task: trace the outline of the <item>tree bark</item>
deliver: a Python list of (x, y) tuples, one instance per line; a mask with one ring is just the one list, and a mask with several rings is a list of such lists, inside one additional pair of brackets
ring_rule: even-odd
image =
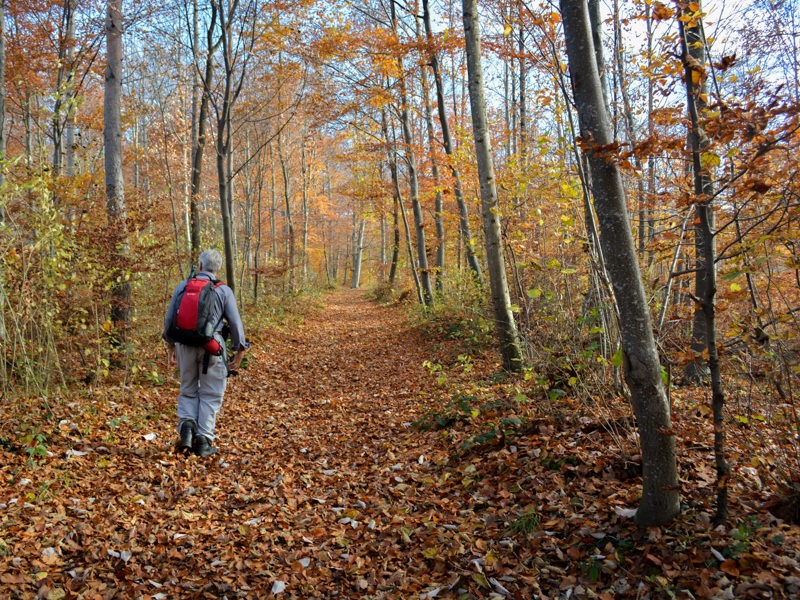
[[(206, 53), (203, 74), (199, 82), (200, 90), (200, 99), (198, 109), (195, 113), (193, 101), (192, 126), (193, 130), (192, 141), (192, 164), (190, 194), (190, 267), (199, 257), (201, 251), (201, 228), (199, 207), (202, 189), (201, 182), (203, 157), (206, 141), (207, 116), (209, 108), (211, 83), (214, 63), (213, 56), (222, 40), (213, 41), (216, 28), (217, 14), (216, 4), (212, 2), (210, 6), (211, 10), (210, 20), (206, 34)], [(194, 7), (193, 27), (195, 31), (194, 44), (196, 49), (199, 41), (196, 31), (196, 1)], [(195, 69), (199, 71), (199, 64), (195, 63)]]
[(697, 353), (707, 349), (707, 365), (711, 380), (714, 433), (714, 448), (717, 479), (717, 502), (715, 519), (716, 523), (726, 523), (728, 516), (728, 481), (731, 471), (725, 455), (724, 398), (716, 336), (715, 312), (716, 280), (716, 256), (713, 201), (714, 185), (708, 170), (702, 165), (702, 155), (710, 144), (700, 123), (700, 111), (705, 108), (705, 40), (700, 9), (693, 13), (687, 5), (683, 15), (687, 20), (679, 19), (687, 95), (687, 102), (691, 129), (689, 137), (691, 147), (696, 219), (695, 232), (696, 267), (695, 296), (699, 301), (699, 307), (695, 307), (692, 347)]
[(652, 331), (650, 316), (636, 255), (618, 161), (608, 149), (613, 143), (609, 116), (605, 106), (600, 78), (594, 53), (587, 0), (560, 0), (571, 79), (580, 126), (591, 170), (596, 209), (600, 225), (600, 238), (610, 279), (619, 309), (624, 371), (630, 391), (639, 431), (643, 466), (643, 493), (636, 517), (637, 523), (644, 526), (666, 523), (679, 513), (678, 479), (674, 435), (671, 428), (670, 406), (662, 383), (659, 360)]
[(122, 0), (107, 0), (106, 21), (107, 65), (105, 75), (104, 100), (104, 135), (105, 175), (108, 219), (114, 245), (113, 252), (116, 275), (114, 279), (110, 311), (111, 320), (115, 327), (119, 344), (123, 344), (126, 340), (130, 317), (131, 284), (128, 279), (128, 265), (129, 251), (128, 246), (122, 158), (121, 99), (122, 65)]
[(434, 45), (428, 0), (423, 0), (423, 19), (425, 27), (430, 63), (434, 78), (436, 89), (438, 115), (442, 132), (443, 144), (448, 160), (448, 164), (453, 180), (454, 194), (459, 212), (459, 223), (460, 233), (465, 245), (467, 260), (469, 266), (478, 282), (482, 283), (482, 276), (481, 267), (475, 252), (475, 243), (471, 232), (468, 207), (464, 197), (462, 181), (455, 162), (455, 151), (446, 111), (443, 85), (438, 55)]
[(366, 221), (364, 218), (358, 220), (354, 213), (353, 258), (352, 289), (358, 289), (360, 286), (360, 282), (362, 267), (363, 244)]
[[(5, 184), (5, 163), (7, 142), (5, 125), (6, 117), (6, 59), (5, 42), (6, 38), (5, 15), (5, 0), (0, 0), (0, 191)], [(4, 205), (0, 204), (0, 226), (5, 222), (5, 210)]]
[(286, 158), (283, 152), (282, 137), (279, 133), (278, 138), (278, 153), (283, 177), (284, 197), (288, 238), (287, 240), (288, 248), (287, 258), (288, 272), (289, 280), (288, 278), (289, 289), (291, 293), (295, 293), (295, 248), (296, 244), (295, 237), (295, 230), (291, 210), (291, 199), (290, 176)]
[[(416, 248), (418, 264), (418, 275), (422, 289), (422, 305), (427, 306), (432, 305), (434, 297), (427, 255), (427, 247), (424, 220), (419, 195), (418, 173), (412, 138), (405, 73), (402, 57), (398, 56), (397, 61), (399, 76), (400, 98), (401, 105), (400, 114), (405, 153), (405, 159), (408, 169), (409, 188), (416, 233)], [(397, 34), (397, 27), (394, 2), (391, 2), (391, 19), (393, 31)]]
[(480, 38), (476, 0), (463, 0), (463, 20), (467, 56), (468, 84), (477, 162), (480, 184), (481, 201), (486, 251), (495, 322), (504, 369), (518, 373), (522, 368), (522, 355), (517, 327), (512, 310), (505, 266), (499, 212), (499, 208), (491, 146), (488, 129), (480, 49)]
[[(422, 68), (420, 74), (428, 147), (431, 165), (431, 173), (435, 190), (435, 198), (434, 219), (436, 238), (435, 284), (437, 292), (442, 293), (444, 289), (445, 246), (443, 214), (443, 196), (441, 186), (441, 181), (438, 162), (436, 156), (436, 149), (432, 110), (430, 99), (430, 86), (426, 70)], [(418, 15), (415, 19), (417, 39), (422, 46), (423, 41), (420, 29), (421, 19)], [(415, 6), (415, 12), (418, 13), (418, 6)]]

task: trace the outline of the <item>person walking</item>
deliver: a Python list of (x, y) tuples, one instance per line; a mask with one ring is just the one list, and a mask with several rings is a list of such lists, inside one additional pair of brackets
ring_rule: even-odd
[[(199, 273), (194, 277), (209, 280), (213, 285), (213, 304), (210, 308), (214, 337), (222, 347), (221, 355), (212, 354), (202, 346), (195, 346), (177, 342), (168, 335), (171, 325), (176, 322), (179, 305), (190, 280), (182, 281), (174, 290), (166, 315), (162, 337), (167, 342), (169, 364), (178, 366), (180, 373), (180, 390), (177, 402), (177, 427), (180, 438), (177, 447), (180, 452), (192, 452), (201, 457), (210, 456), (218, 451), (213, 445), (217, 414), (221, 408), (228, 375), (238, 369), (245, 352), (249, 348), (233, 290), (215, 277), (222, 265), (223, 259), (218, 250), (206, 249), (199, 257)], [(229, 366), (222, 331), (226, 321), (230, 334), (234, 355)]]

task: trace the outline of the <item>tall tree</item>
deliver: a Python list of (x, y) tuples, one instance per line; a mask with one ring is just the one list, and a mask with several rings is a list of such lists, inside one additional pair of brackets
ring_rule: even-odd
[(192, 44), (193, 68), (191, 142), (191, 180), (189, 201), (190, 239), (190, 263), (197, 259), (201, 251), (200, 205), (203, 157), (206, 141), (207, 120), (214, 65), (214, 56), (222, 38), (216, 36), (217, 7), (213, 1), (210, 5), (210, 19), (205, 34), (205, 51), (202, 69), (199, 60), (199, 31), (198, 0), (193, 0), (191, 18), (189, 25), (191, 33), (190, 39)]
[[(219, 14), (220, 37), (222, 52), (223, 74), (222, 92), (215, 105), (217, 126), (216, 147), (217, 154), (216, 158), (219, 194), (225, 254), (227, 284), (235, 290), (235, 256), (233, 228), (233, 195), (232, 188), (233, 178), (232, 161), (233, 109), (241, 93), (245, 78), (246, 69), (255, 41), (255, 2), (248, 2), (243, 13), (239, 14), (239, 0), (214, 0)], [(235, 36), (233, 28), (237, 27)]]
[(693, 324), (692, 347), (696, 352), (706, 351), (708, 371), (711, 379), (715, 461), (718, 481), (717, 492), (716, 521), (722, 523), (728, 519), (728, 480), (730, 469), (725, 454), (724, 398), (716, 337), (715, 299), (716, 293), (716, 256), (713, 201), (714, 185), (707, 166), (703, 164), (703, 154), (709, 147), (710, 143), (701, 124), (701, 114), (706, 105), (706, 41), (704, 33), (701, 9), (698, 2), (696, 8), (685, 2), (679, 22), (690, 126), (689, 138), (692, 160), (693, 188), (695, 199), (695, 249), (696, 253), (695, 294), (700, 304), (695, 309)]
[(679, 513), (678, 479), (674, 435), (671, 428), (670, 406), (663, 386), (659, 361), (651, 326), (651, 321), (632, 236), (618, 159), (611, 150), (614, 142), (595, 55), (587, 0), (560, 0), (570, 73), (582, 140), (585, 146), (591, 171), (595, 204), (600, 226), (600, 240), (620, 316), (620, 330), (624, 369), (639, 430), (643, 467), (643, 491), (636, 517), (638, 523), (643, 526), (667, 523)]
[(450, 130), (445, 104), (445, 95), (438, 53), (434, 45), (430, 11), (428, 0), (422, 0), (423, 10), (423, 21), (425, 26), (426, 38), (431, 69), (433, 73), (436, 90), (438, 116), (441, 128), (444, 148), (448, 159), (448, 164), (453, 180), (453, 190), (459, 213), (459, 227), (466, 251), (467, 261), (476, 279), (482, 283), (481, 268), (475, 250), (475, 244), (471, 231), (469, 220), (469, 211), (464, 196), (461, 176), (456, 164), (454, 155), (455, 149)]
[[(432, 305), (434, 296), (427, 255), (426, 235), (422, 208), (419, 196), (419, 188), (418, 173), (411, 128), (408, 94), (406, 87), (406, 79), (402, 56), (398, 55), (397, 59), (398, 73), (398, 80), (400, 91), (400, 114), (405, 154), (405, 160), (408, 170), (409, 188), (415, 227), (417, 256), (419, 271), (419, 277), (422, 288), (423, 305)], [(393, 32), (397, 37), (397, 24), (395, 3), (391, 2), (391, 23)]]
[[(0, 188), (1, 190), (5, 182), (5, 167), (4, 163), (6, 156), (6, 149), (7, 143), (5, 126), (6, 116), (6, 59), (5, 42), (6, 36), (5, 13), (5, 0), (0, 0)], [(4, 207), (0, 204), (0, 225), (4, 220)]]
[(477, 6), (476, 0), (463, 0), (463, 22), (467, 57), (468, 83), (473, 129), (480, 187), (482, 212), (487, 261), (495, 322), (504, 368), (510, 371), (517, 372), (522, 370), (522, 354), (517, 326), (512, 310), (505, 266), (496, 181), (486, 110)]
[(122, 156), (121, 99), (122, 67), (122, 0), (107, 0), (106, 25), (107, 63), (105, 75), (104, 123), (105, 176), (108, 219), (114, 245), (113, 252), (116, 274), (112, 288), (111, 318), (121, 342), (125, 341), (130, 320), (131, 285), (127, 273), (129, 251), (127, 237), (127, 215), (124, 191)]

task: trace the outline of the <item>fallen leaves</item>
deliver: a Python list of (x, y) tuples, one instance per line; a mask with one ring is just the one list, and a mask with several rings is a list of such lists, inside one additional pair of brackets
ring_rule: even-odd
[[(367, 304), (356, 292), (340, 292), (330, 298), (328, 310), (291, 331), (270, 333), (270, 351), (254, 348), (250, 366), (231, 382), (218, 423), (220, 455), (209, 460), (173, 454), (175, 388), (102, 390), (57, 406), (54, 430), (46, 432), (48, 456), (35, 467), (26, 465), (27, 455), (4, 450), (0, 488), (0, 590), (10, 597), (70, 598), (139, 597), (144, 598), (223, 597), (491, 598), (668, 596), (688, 589), (697, 598), (755, 597), (769, 589), (778, 598), (798, 589), (798, 528), (744, 520), (745, 529), (713, 530), (706, 504), (714, 474), (703, 449), (685, 449), (681, 473), (689, 507), (672, 527), (639, 532), (633, 524), (641, 465), (632, 427), (607, 427), (566, 398), (548, 401), (520, 393), (521, 382), (495, 383), (489, 378), (498, 366), (484, 356), (471, 358), (469, 373), (460, 368), (448, 373), (443, 349), (407, 326), (401, 311)], [(683, 435), (706, 422), (701, 411), (677, 410)], [(413, 426), (432, 410), (437, 411), (428, 430)], [(422, 365), (433, 360), (445, 366), (435, 375)], [(446, 385), (434, 380), (446, 372)], [(553, 416), (574, 412), (576, 419)]]

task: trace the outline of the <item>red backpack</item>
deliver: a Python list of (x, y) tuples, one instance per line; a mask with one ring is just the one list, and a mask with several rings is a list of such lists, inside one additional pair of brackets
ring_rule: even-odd
[(185, 345), (203, 347), (211, 354), (218, 356), (222, 354), (224, 348), (214, 336), (219, 319), (214, 319), (214, 313), (216, 298), (215, 289), (225, 283), (215, 279), (210, 280), (202, 278), (193, 277), (188, 280), (184, 290), (180, 292), (177, 301), (178, 308), (167, 332), (168, 336), (174, 341)]

